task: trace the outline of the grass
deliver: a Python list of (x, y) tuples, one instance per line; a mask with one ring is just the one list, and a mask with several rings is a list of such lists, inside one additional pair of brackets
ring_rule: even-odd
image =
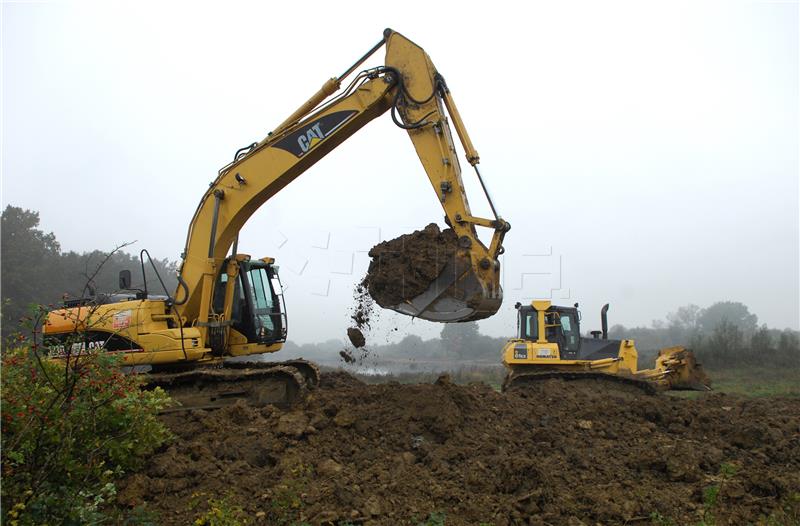
[[(711, 379), (714, 392), (733, 394), (755, 397), (800, 397), (800, 367), (796, 368), (741, 367), (728, 369), (706, 370)], [(704, 394), (699, 392), (683, 391), (685, 392), (670, 392), (671, 395), (689, 398), (695, 398)]]

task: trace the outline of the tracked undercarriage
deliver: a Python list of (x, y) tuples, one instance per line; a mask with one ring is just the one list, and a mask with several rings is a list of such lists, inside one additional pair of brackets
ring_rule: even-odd
[(537, 371), (535, 372), (527, 372), (509, 373), (506, 377), (502, 386), (504, 392), (523, 388), (541, 381), (553, 379), (560, 379), (566, 381), (589, 381), (597, 383), (605, 383), (611, 386), (631, 386), (647, 394), (656, 394), (658, 390), (655, 384), (638, 378), (595, 372), (565, 371)]
[(285, 408), (303, 400), (307, 393), (319, 384), (319, 369), (314, 363), (303, 360), (293, 360), (284, 362), (261, 363), (245, 362), (226, 362), (215, 366), (199, 367), (190, 370), (177, 372), (157, 372), (149, 374), (144, 388), (162, 387), (179, 405), (168, 409), (163, 412), (184, 411), (198, 409), (216, 409), (242, 401), (249, 405), (258, 407), (270, 404)]

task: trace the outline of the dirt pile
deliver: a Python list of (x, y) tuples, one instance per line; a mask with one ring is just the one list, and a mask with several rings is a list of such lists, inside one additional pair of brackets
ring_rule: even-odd
[(121, 490), (120, 500), (132, 506), (145, 500), (165, 524), (191, 524), (198, 513), (189, 509), (198, 498), (227, 496), (228, 502), (241, 506), (255, 524), (319, 524), (416, 525), (435, 513), (449, 525), (572, 524), (695, 524), (712, 516), (716, 525), (756, 523), (761, 518), (771, 517), (771, 524), (790, 524), (787, 514), (800, 513), (800, 478), (800, 399), (751, 399), (715, 394), (694, 400), (646, 395), (633, 391), (613, 391), (595, 384), (549, 380), (527, 390), (502, 394), (483, 384), (453, 385), (445, 376), (434, 384), (406, 385), (367, 385), (344, 373), (328, 373), (306, 402), (289, 411), (233, 406), (212, 413), (200, 410), (163, 417), (179, 439), (152, 459), (141, 474), (132, 476)]
[(440, 230), (436, 224), (432, 223), (422, 229), (378, 244), (369, 251), (369, 255), (372, 259), (369, 266), (367, 276), (364, 281), (368, 288), (370, 296), (382, 307), (393, 306), (415, 297), (427, 290), (432, 281), (438, 277), (448, 260), (458, 248), (457, 236), (452, 229)]

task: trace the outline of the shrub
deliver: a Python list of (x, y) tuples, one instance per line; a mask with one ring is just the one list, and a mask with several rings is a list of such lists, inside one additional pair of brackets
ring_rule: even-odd
[(2, 359), (2, 523), (11, 525), (42, 524), (95, 524), (104, 520), (104, 509), (116, 493), (115, 481), (126, 471), (138, 467), (144, 458), (169, 439), (170, 433), (157, 418), (158, 412), (169, 405), (169, 397), (161, 390), (142, 391), (139, 376), (121, 374), (118, 357), (102, 352), (84, 352), (59, 361), (46, 360), (30, 347), (20, 346), (5, 350)]

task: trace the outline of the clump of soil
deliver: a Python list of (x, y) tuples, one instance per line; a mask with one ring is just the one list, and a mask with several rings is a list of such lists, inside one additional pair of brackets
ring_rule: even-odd
[(376, 313), (374, 313), (374, 301), (369, 294), (368, 287), (366, 283), (367, 277), (355, 286), (353, 294), (355, 304), (351, 310), (351, 319), (354, 325), (347, 329), (347, 335), (350, 342), (355, 349), (343, 349), (339, 354), (343, 361), (348, 364), (362, 363), (368, 357), (369, 352), (366, 348), (366, 336), (363, 334), (371, 329), (371, 323), (376, 317)]
[(355, 327), (347, 328), (347, 335), (352, 345), (356, 348), (361, 348), (365, 346), (366, 342), (365, 337), (360, 329)]
[(368, 277), (366, 277), (355, 286), (353, 293), (355, 304), (351, 312), (351, 316), (356, 328), (363, 332), (370, 329), (370, 325), (374, 312), (374, 301), (369, 293)]
[(352, 351), (348, 349), (344, 349), (339, 352), (340, 357), (343, 361), (348, 364), (352, 364), (356, 362), (357, 360), (353, 355)]
[(372, 258), (365, 281), (370, 295), (381, 307), (389, 307), (414, 298), (424, 292), (439, 275), (448, 261), (458, 248), (457, 236), (451, 228), (441, 231), (436, 224), (432, 223), (422, 229), (378, 244), (369, 251), (369, 256)]
[[(448, 526), (487, 523), (499, 526), (518, 524), (648, 524), (654, 515), (671, 524), (696, 524), (712, 513), (716, 524), (793, 524), (800, 511), (796, 498), (800, 490), (800, 399), (780, 398), (752, 399), (717, 393), (690, 399), (613, 389), (604, 383), (548, 380), (511, 393), (499, 393), (484, 384), (456, 385), (442, 377), (436, 384), (366, 384), (342, 372), (323, 374), (320, 385), (305, 401), (287, 411), (236, 405), (215, 411), (195, 410), (161, 417), (179, 439), (149, 460), (143, 471), (122, 483), (118, 500), (132, 507), (145, 501), (165, 526), (191, 524), (203, 510), (190, 504), (224, 495), (231, 506), (240, 506), (258, 524), (352, 524), (379, 525), (418, 524), (435, 512), (444, 516)], [(709, 487), (719, 491), (713, 505), (703, 501)]]

